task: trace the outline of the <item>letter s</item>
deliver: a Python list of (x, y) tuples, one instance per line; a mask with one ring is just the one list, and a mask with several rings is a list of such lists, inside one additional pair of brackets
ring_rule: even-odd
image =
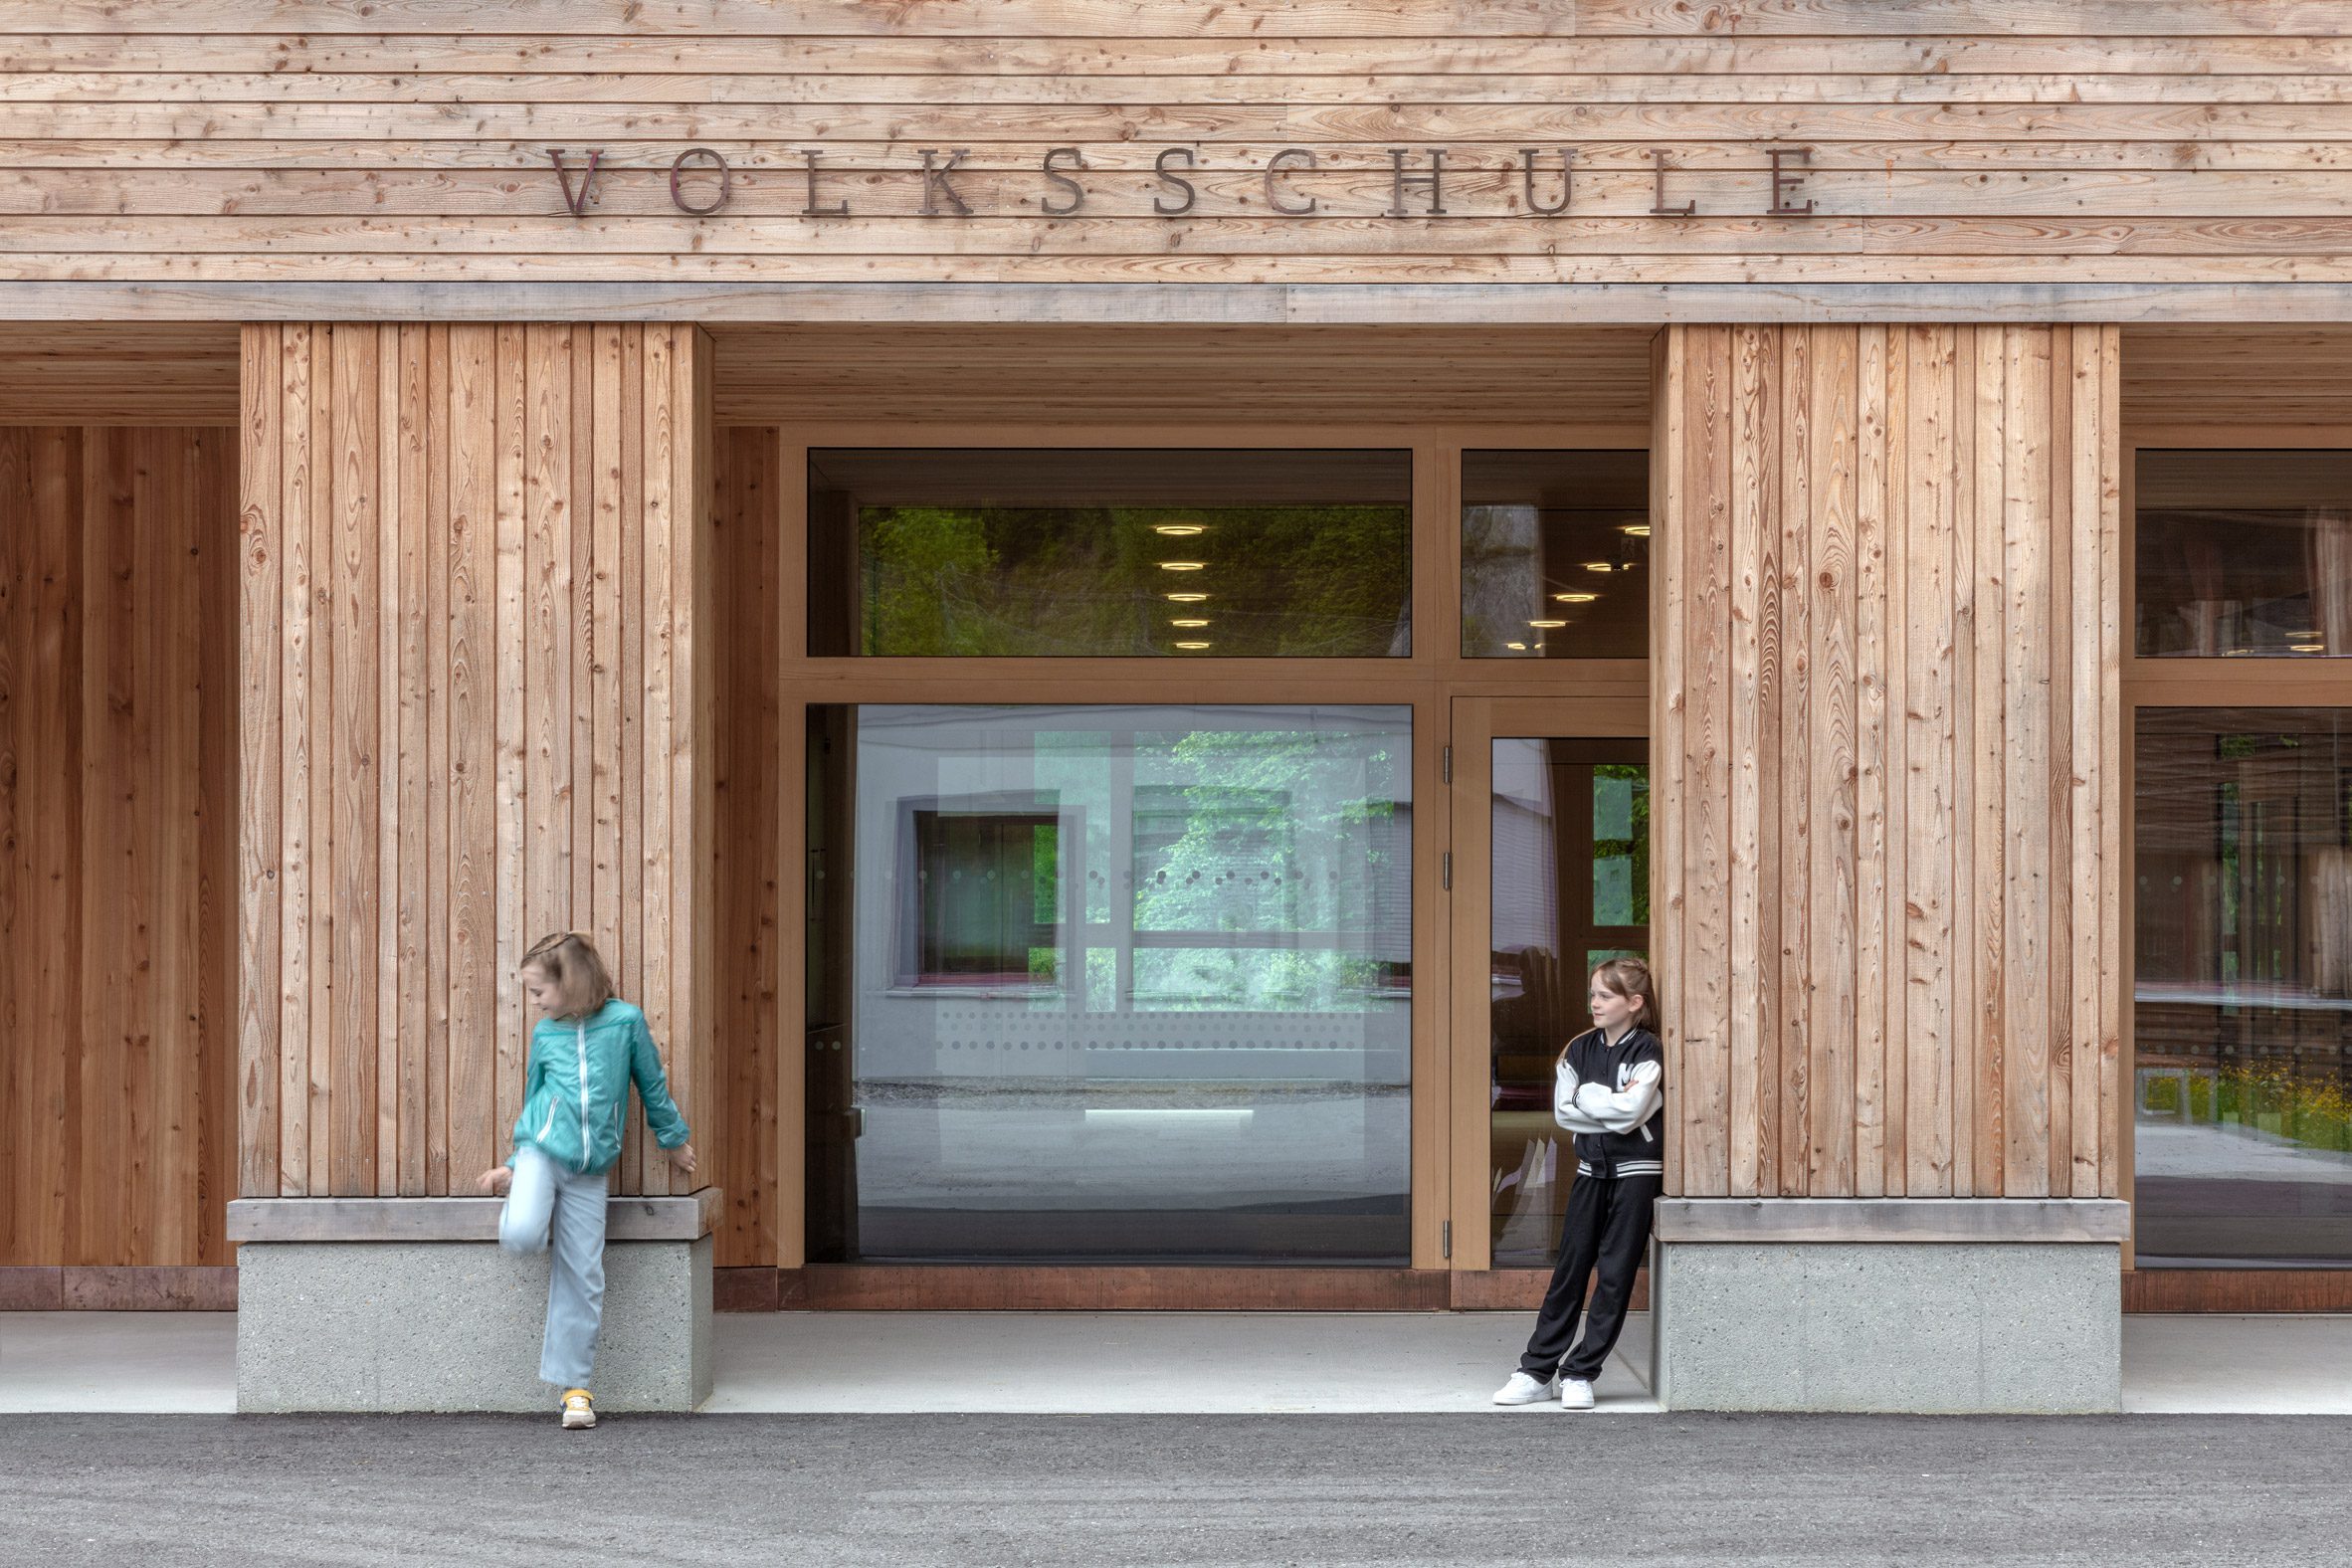
[(1195, 204), (1197, 197), (1196, 189), (1190, 181), (1172, 172), (1168, 166), (1171, 159), (1180, 156), (1188, 170), (1198, 162), (1194, 150), (1188, 147), (1167, 147), (1155, 157), (1155, 170), (1162, 182), (1174, 190), (1181, 191), (1182, 197), (1178, 205), (1166, 205), (1163, 198), (1154, 196), (1153, 211), (1160, 216), (1176, 216), (1189, 212)]

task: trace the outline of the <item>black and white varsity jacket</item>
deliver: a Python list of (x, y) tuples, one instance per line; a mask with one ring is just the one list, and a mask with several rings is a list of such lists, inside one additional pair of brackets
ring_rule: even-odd
[(1612, 1045), (1599, 1028), (1572, 1039), (1557, 1069), (1554, 1103), (1555, 1121), (1574, 1135), (1578, 1175), (1604, 1177), (1663, 1175), (1663, 1055), (1660, 1040), (1649, 1031), (1635, 1026)]

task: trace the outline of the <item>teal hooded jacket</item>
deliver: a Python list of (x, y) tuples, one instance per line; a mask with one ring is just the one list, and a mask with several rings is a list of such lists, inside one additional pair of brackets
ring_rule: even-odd
[(660, 1054), (640, 1008), (616, 998), (585, 1018), (541, 1018), (533, 1030), (528, 1054), (523, 1107), (512, 1132), (516, 1148), (531, 1144), (574, 1171), (592, 1174), (609, 1168), (620, 1155), (630, 1088), (633, 1082), (645, 1109), (648, 1127), (664, 1150), (688, 1142), (688, 1127), (669, 1091)]

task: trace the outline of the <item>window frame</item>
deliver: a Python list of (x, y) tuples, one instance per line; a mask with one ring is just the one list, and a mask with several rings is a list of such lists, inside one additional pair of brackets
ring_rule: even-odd
[[(1650, 659), (1498, 660), (1461, 654), (1461, 460), (1466, 450), (1650, 450), (1647, 424), (1239, 423), (1041, 425), (843, 421), (764, 427), (772, 434), (779, 493), (777, 644), (780, 864), (805, 863), (807, 710), (827, 704), (1328, 703), (1409, 706), (1412, 714), (1411, 980), (1410, 1249), (1413, 1270), (1451, 1271), (1465, 1267), (1455, 1246), (1457, 1057), (1466, 1047), (1448, 1023), (1453, 988), (1442, 874), (1453, 840), (1447, 803), (1455, 707), (1460, 698), (1554, 698), (1614, 713), (1649, 701)], [(1409, 450), (1412, 467), (1412, 653), (1403, 657), (1173, 661), (1163, 656), (1084, 658), (945, 658), (810, 654), (808, 461), (811, 450), (843, 447), (928, 449), (956, 447), (1360, 449)], [(778, 1265), (791, 1270), (807, 1264), (802, 1057), (809, 878), (779, 878)], [(1482, 1174), (1484, 1145), (1471, 1152)]]
[[(2352, 450), (2352, 431), (2341, 427), (2209, 427), (2147, 424), (2126, 427), (2121, 435), (2118, 516), (2122, 644), (2120, 756), (2109, 760), (2118, 769), (2125, 865), (2119, 868), (2119, 918), (2126, 936), (2137, 931), (2137, 756), (2142, 708), (2220, 707), (2255, 708), (2352, 707), (2352, 661), (2328, 657), (2277, 657), (2141, 655), (2137, 648), (2138, 584), (2137, 477), (2140, 451)], [(2137, 943), (2127, 941), (2128, 971), (2119, 977), (2125, 1005), (2120, 1009), (2120, 1078), (2132, 1091), (2117, 1097), (2119, 1194), (2132, 1208), (2134, 1232), (2122, 1245), (2124, 1270), (2136, 1270)]]

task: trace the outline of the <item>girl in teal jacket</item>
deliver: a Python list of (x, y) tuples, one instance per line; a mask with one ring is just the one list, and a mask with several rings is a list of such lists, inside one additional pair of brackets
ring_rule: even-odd
[(601, 1312), (608, 1172), (620, 1153), (630, 1088), (635, 1086), (654, 1137), (681, 1175), (691, 1176), (696, 1165), (686, 1122), (669, 1092), (661, 1058), (641, 1009), (615, 997), (601, 957), (580, 932), (566, 932), (543, 939), (526, 954), (519, 973), (530, 1000), (542, 1015), (533, 1030), (526, 1067), (524, 1104), (513, 1128), (513, 1155), (479, 1178), (483, 1191), (507, 1194), (500, 1222), (500, 1245), (517, 1254), (553, 1251), (540, 1377), (562, 1390), (561, 1424), (569, 1430), (595, 1425), (590, 1383)]

